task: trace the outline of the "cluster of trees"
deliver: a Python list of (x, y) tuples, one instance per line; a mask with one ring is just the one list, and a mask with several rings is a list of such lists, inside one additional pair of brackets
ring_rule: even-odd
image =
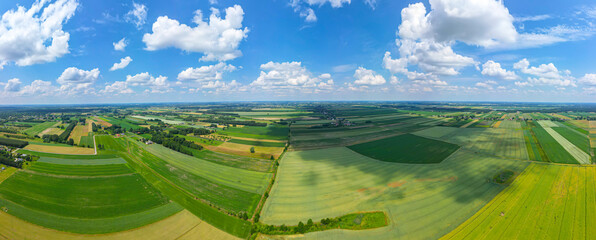
[[(297, 226), (286, 226), (285, 224), (280, 226), (263, 224), (259, 223), (253, 225), (252, 233), (261, 233), (269, 235), (279, 235), (296, 234), (300, 234), (313, 231), (319, 231), (324, 230), (330, 228), (332, 223), (336, 222), (337, 220), (326, 218), (327, 219), (322, 219), (320, 223), (315, 224), (312, 219), (308, 219), (306, 224), (300, 221)], [(255, 216), (255, 223), (257, 219)]]
[(195, 135), (207, 135), (213, 133), (213, 131), (208, 129), (202, 128), (176, 128), (178, 129), (173, 129), (168, 131), (172, 134), (176, 134), (185, 135), (192, 133)]
[(22, 161), (16, 161), (15, 163), (15, 158), (13, 157), (11, 152), (6, 150), (0, 150), (0, 163), (6, 165), (18, 168), (22, 168), (22, 165), (24, 160), (25, 161), (31, 161), (32, 159), (33, 158), (29, 155), (21, 157)]
[(71, 122), (60, 135), (53, 134), (51, 135), (46, 134), (42, 136), (43, 141), (46, 142), (51, 142), (66, 143), (70, 145), (74, 145), (74, 140), (72, 139), (68, 139), (72, 131), (75, 127), (76, 126), (76, 122)]
[(10, 166), (17, 168), (22, 168), (23, 161), (18, 161), (16, 162), (12, 159), (5, 156), (0, 156), (0, 163), (5, 165)]
[(1, 127), (0, 128), (0, 132), (11, 133), (16, 134), (17, 132), (18, 131), (9, 128)]
[(220, 124), (223, 125), (236, 125), (255, 126), (259, 126), (263, 127), (267, 126), (267, 123), (263, 123), (254, 121), (247, 121), (237, 120), (236, 121), (234, 117), (221, 116), (217, 117), (211, 117), (207, 119), (200, 120), (201, 122), (214, 123)]
[(191, 141), (189, 141), (184, 138), (168, 133), (159, 132), (155, 131), (156, 132), (151, 132), (152, 138), (151, 136), (151, 141), (162, 145), (176, 151), (189, 155), (193, 156), (193, 149), (202, 150), (203, 146), (197, 144)]
[(28, 145), (28, 142), (26, 141), (16, 140), (14, 139), (0, 138), (0, 145), (10, 146), (13, 147), (22, 148)]

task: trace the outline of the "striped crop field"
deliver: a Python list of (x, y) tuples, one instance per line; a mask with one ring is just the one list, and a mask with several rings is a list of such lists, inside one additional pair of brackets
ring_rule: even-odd
[(436, 239), (446, 234), (473, 215), (502, 190), (504, 186), (486, 181), (505, 168), (519, 173), (530, 163), (521, 161), (499, 159), (461, 149), (439, 164), (404, 164), (378, 161), (364, 156), (343, 147), (317, 150), (289, 152), (282, 158), (276, 181), (261, 214), (261, 221), (268, 224), (282, 225), (296, 225), (299, 221), (306, 222), (309, 218), (316, 222), (323, 218), (338, 217), (352, 212), (383, 211), (389, 216), (389, 226), (370, 230), (353, 231), (345, 230), (334, 230), (310, 233), (292, 237), (317, 239)]
[(514, 159), (528, 160), (529, 156), (527, 150), (523, 130), (519, 129), (496, 128), (466, 128), (435, 127), (412, 133), (421, 136), (444, 141), (458, 145), (471, 151), (478, 152)]
[(39, 134), (48, 128), (49, 128), (55, 125), (58, 122), (42, 122), (44, 123), (37, 124), (23, 131), (26, 134), (32, 136), (38, 135)]
[(590, 166), (568, 166), (535, 163), (530, 166), (506, 189), (498, 195), (472, 217), (441, 239), (589, 239), (596, 235), (596, 228), (592, 227), (596, 224), (596, 187), (596, 167)]

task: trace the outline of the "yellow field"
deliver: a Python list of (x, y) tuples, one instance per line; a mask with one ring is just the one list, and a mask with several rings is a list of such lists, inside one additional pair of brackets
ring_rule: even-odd
[(77, 125), (70, 134), (69, 139), (73, 139), (75, 144), (79, 144), (82, 136), (88, 136), (89, 131), (91, 127), (90, 126), (92, 125)]
[(460, 128), (466, 128), (471, 125), (478, 121), (479, 120), (474, 120), (466, 124), (461, 126)]
[(0, 172), (0, 183), (1, 183), (9, 177), (14, 173), (18, 170), (17, 169), (12, 167), (6, 166), (5, 167), (6, 169)]
[(47, 134), (50, 135), (60, 135), (63, 131), (63, 129), (56, 128), (62, 123), (60, 122), (58, 122), (51, 127), (46, 129), (37, 135), (37, 136), (41, 136), (40, 137)]
[(28, 144), (24, 149), (33, 151), (50, 153), (63, 154), (85, 155), (94, 155), (96, 151), (92, 148), (72, 147), (60, 146), (42, 145), (32, 144)]
[(595, 184), (596, 168), (592, 166), (582, 166), (539, 164), (532, 164), (506, 189), (500, 193), (472, 217), (441, 239), (589, 239), (596, 236), (596, 206), (596, 195)]
[(552, 113), (549, 115), (562, 119), (571, 120), (572, 118), (562, 115), (554, 113)]
[(53, 127), (46, 129), (37, 136), (42, 136), (47, 134), (48, 135), (59, 135), (65, 130), (63, 129), (58, 128), (54, 127)]
[(252, 157), (269, 159), (272, 154), (276, 159), (282, 154), (284, 147), (266, 147), (254, 146), (255, 150), (255, 154), (250, 152), (250, 148), (253, 146), (228, 142), (226, 142), (218, 146), (204, 146), (209, 150), (222, 153), (233, 154), (243, 156), (247, 156)]
[(95, 120), (96, 124), (106, 127), (111, 127), (112, 125), (112, 124), (98, 117), (94, 117), (94, 122)]
[(138, 228), (121, 232), (106, 234), (92, 235), (76, 234), (49, 229), (29, 223), (0, 210), (0, 238), (5, 239), (136, 239), (149, 240), (153, 239), (157, 240), (174, 239), (236, 239), (235, 237), (224, 232), (202, 221), (194, 215), (186, 210), (184, 210), (176, 214), (163, 220)]
[(502, 122), (503, 121), (497, 121), (493, 126), (493, 128), (498, 128)]
[(503, 115), (500, 119), (504, 120), (504, 118), (505, 120), (508, 114), (503, 114)]

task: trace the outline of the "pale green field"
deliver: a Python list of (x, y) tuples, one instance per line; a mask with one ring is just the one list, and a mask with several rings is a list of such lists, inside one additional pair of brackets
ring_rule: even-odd
[(523, 132), (520, 128), (519, 130), (503, 128), (462, 128), (440, 127), (435, 127), (412, 133), (420, 136), (437, 139), (459, 145), (471, 151), (483, 153), (514, 159), (529, 160), (524, 138)]
[(461, 149), (439, 164), (401, 164), (378, 161), (356, 153), (344, 147), (327, 149), (286, 153), (281, 163), (275, 184), (261, 214), (262, 223), (281, 225), (279, 224), (296, 225), (299, 221), (306, 222), (310, 217), (316, 222), (323, 218), (334, 217), (360, 211), (385, 211), (390, 219), (389, 227), (359, 231), (337, 230), (309, 233), (303, 236), (293, 236), (318, 239), (436, 239), (449, 232), (472, 216), (505, 187), (488, 181), (501, 170), (506, 169), (521, 172), (529, 163), (521, 161), (499, 159), (484, 155), (477, 154)]
[(218, 164), (180, 153), (167, 148), (158, 144), (147, 145), (136, 141), (133, 141), (151, 153), (173, 165), (202, 177), (211, 181), (231, 187), (253, 193), (262, 194), (265, 190), (272, 176), (272, 174), (236, 168)]

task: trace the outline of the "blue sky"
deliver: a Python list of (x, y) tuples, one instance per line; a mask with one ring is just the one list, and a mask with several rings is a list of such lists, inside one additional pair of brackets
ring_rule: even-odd
[(250, 100), (428, 100), (481, 101), (538, 101), (593, 102), (596, 98), (596, 25), (596, 4), (592, 1), (544, 1), (446, 0), (405, 1), (370, 0), (180, 1), (101, 1), (79, 0), (15, 1), (0, 1), (0, 67), (0, 104), (231, 101)]

